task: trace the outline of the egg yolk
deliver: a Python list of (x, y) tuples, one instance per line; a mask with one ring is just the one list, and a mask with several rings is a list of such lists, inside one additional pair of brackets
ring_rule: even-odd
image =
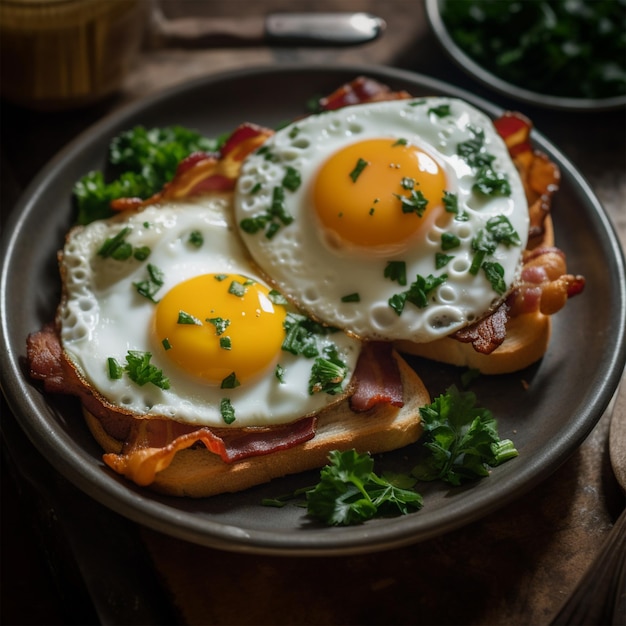
[(434, 207), (441, 206), (447, 181), (445, 173), (433, 157), (421, 149), (405, 141), (388, 138), (378, 138), (358, 142), (344, 147), (329, 157), (318, 172), (313, 189), (313, 201), (316, 212), (323, 226), (338, 246), (369, 248), (383, 247), (395, 250), (406, 246), (424, 224), (426, 216)]
[(272, 303), (269, 288), (242, 275), (207, 274), (195, 277), (180, 283), (171, 289), (157, 304), (154, 320), (154, 338), (167, 356), (185, 371), (212, 384), (233, 387), (252, 379), (276, 363), (285, 334), (283, 325), (286, 315), (285, 307)]

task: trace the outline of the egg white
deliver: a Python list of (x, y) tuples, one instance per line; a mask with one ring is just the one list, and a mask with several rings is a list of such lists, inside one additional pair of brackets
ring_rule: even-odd
[[(472, 239), (491, 217), (505, 215), (520, 238), (520, 245), (510, 246), (499, 244), (491, 259), (502, 266), (507, 290), (514, 283), (519, 271), (521, 255), (527, 241), (529, 224), (528, 209), (523, 186), (505, 145), (486, 115), (466, 102), (456, 99), (435, 97), (357, 105), (305, 118), (277, 131), (260, 150), (248, 157), (243, 164), (235, 195), (235, 215), (237, 223), (263, 213), (272, 202), (272, 190), (281, 183), (289, 166), (300, 172), (302, 183), (295, 191), (285, 191), (285, 208), (294, 221), (280, 227), (270, 239), (262, 231), (254, 234), (242, 232), (243, 239), (253, 258), (279, 289), (301, 308), (319, 320), (350, 331), (362, 338), (389, 340), (408, 339), (417, 342), (428, 342), (448, 335), (482, 317), (504, 297), (496, 292), (482, 271), (475, 275), (468, 272), (473, 258)], [(312, 200), (312, 189), (318, 169), (333, 153), (350, 143), (380, 137), (404, 139), (433, 156), (444, 170), (448, 181), (447, 190), (457, 195), (459, 213), (467, 217), (464, 221), (452, 219), (449, 213), (439, 220), (430, 220), (424, 241), (407, 250), (385, 256), (331, 246), (317, 219)], [(511, 189), (510, 196), (483, 196), (472, 189), (476, 179), (475, 171), (457, 152), (457, 145), (472, 138), (471, 127), (484, 130), (486, 152), (494, 156), (493, 169), (507, 176)], [(389, 299), (405, 289), (383, 275), (386, 263), (405, 260), (409, 284), (418, 276), (447, 274), (447, 280), (430, 295), (428, 306), (421, 309), (408, 303), (400, 316), (389, 305)], [(441, 236), (445, 231), (459, 237), (460, 246), (449, 253), (455, 257), (442, 269), (436, 269), (434, 255), (441, 250)], [(432, 110), (443, 105), (449, 106), (450, 115), (438, 116)], [(358, 292), (360, 302), (343, 302), (342, 297)]]
[[(230, 194), (187, 202), (151, 206), (139, 212), (97, 221), (70, 231), (60, 261), (64, 293), (59, 311), (62, 348), (86, 382), (111, 404), (137, 417), (163, 416), (190, 424), (227, 427), (220, 411), (220, 401), (229, 398), (235, 411), (233, 427), (258, 426), (285, 423), (316, 412), (337, 401), (338, 397), (323, 393), (308, 394), (308, 384), (312, 360), (282, 351), (278, 361), (284, 368), (284, 382), (279, 381), (272, 370), (265, 376), (232, 389), (221, 389), (193, 377), (173, 364), (155, 344), (151, 331), (155, 303), (138, 294), (134, 284), (146, 279), (148, 262), (163, 271), (164, 282), (155, 297), (161, 297), (176, 284), (194, 276), (210, 273), (237, 273), (263, 282), (252, 268), (248, 256), (232, 226)], [(126, 376), (112, 381), (108, 373), (107, 359), (112, 357), (122, 364), (129, 349), (152, 353), (151, 363), (161, 369), (170, 382), (170, 388), (165, 390), (149, 383), (140, 387)], [(106, 239), (115, 235), (128, 226), (131, 230), (125, 239), (134, 247), (147, 246), (151, 251), (147, 261), (131, 259), (121, 261), (99, 256), (98, 251)], [(351, 374), (360, 350), (360, 343), (339, 332), (317, 340), (320, 351), (332, 340)], [(189, 243), (189, 234), (199, 230), (205, 242), (199, 248)]]

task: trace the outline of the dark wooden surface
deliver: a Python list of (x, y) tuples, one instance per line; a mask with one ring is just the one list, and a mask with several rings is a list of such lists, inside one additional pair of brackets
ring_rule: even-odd
[[(97, 618), (89, 597), (68, 561), (51, 577), (49, 564), (60, 554), (64, 559), (66, 547), (53, 545), (46, 531), (55, 524), (34, 506), (31, 483), (14, 477), (16, 451), (32, 460), (39, 473), (34, 482), (59, 491), (70, 504), (63, 510), (71, 515), (76, 506), (112, 530), (110, 535), (101, 534), (101, 542), (132, 541), (146, 560), (148, 571), (132, 606), (112, 603), (102, 623), (268, 624), (546, 624), (592, 560), (625, 502), (610, 469), (607, 448), (609, 416), (605, 415), (581, 447), (553, 476), (516, 502), (460, 530), (411, 547), (372, 555), (309, 559), (232, 554), (189, 544), (127, 522), (92, 502), (56, 476), (22, 436), (3, 403), (2, 419), (10, 450), (3, 447), (2, 488), (2, 624), (47, 624), (96, 623)], [(218, 49), (210, 50), (144, 49), (119, 94), (90, 109), (56, 113), (34, 112), (3, 102), (1, 132), (2, 167), (1, 208), (5, 218), (23, 188), (59, 149), (83, 129), (123, 104), (186, 80), (214, 72), (248, 66), (303, 61), (326, 63), (375, 63), (409, 69), (461, 86), (505, 107), (514, 105), (475, 84), (448, 60), (428, 30), (421, 3), (415, 0), (323, 1), (282, 3), (268, 0), (219, 2), (211, 0), (203, 3), (183, 2), (183, 10), (231, 17), (258, 14), (276, 8), (368, 10), (385, 18), (389, 27), (381, 40), (356, 49)], [(564, 152), (588, 180), (618, 227), (622, 243), (626, 243), (626, 140), (624, 111), (604, 114), (564, 114), (528, 107), (523, 109), (543, 133)], [(112, 575), (103, 565), (102, 577)]]

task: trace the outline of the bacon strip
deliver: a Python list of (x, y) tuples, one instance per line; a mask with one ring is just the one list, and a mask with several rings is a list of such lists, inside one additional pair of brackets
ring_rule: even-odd
[(499, 346), (500, 346), (506, 337), (506, 324), (508, 320), (508, 304), (502, 303), (493, 313), (476, 323), (462, 329), (453, 334), (452, 338), (456, 339), (464, 343), (472, 343), (473, 348), (478, 352), (484, 354), (489, 354)]
[(552, 315), (562, 308), (568, 299), (582, 292), (585, 285), (585, 277), (566, 274), (566, 262), (564, 253), (556, 247), (542, 247), (532, 250), (524, 251), (523, 266), (520, 280), (507, 300), (511, 316), (538, 311), (546, 315)]
[(300, 419), (295, 422), (268, 428), (218, 429), (191, 427), (168, 420), (152, 419), (134, 419), (130, 437), (125, 441), (121, 455), (111, 453), (103, 455), (104, 462), (115, 471), (134, 481), (137, 485), (146, 486), (154, 481), (156, 474), (169, 466), (177, 452), (199, 443), (218, 456), (226, 463), (231, 463), (248, 457), (264, 455), (296, 446), (314, 437), (317, 419), (314, 415)]
[(387, 86), (373, 79), (361, 76), (342, 86), (329, 95), (320, 99), (318, 104), (321, 109), (326, 111), (335, 110), (346, 106), (379, 101), (384, 101), (402, 99), (407, 99), (412, 97), (407, 91), (393, 91)]
[(403, 392), (400, 374), (397, 362), (392, 353), (392, 344), (387, 342), (370, 342), (364, 344), (353, 377), (356, 384), (356, 390), (350, 398), (350, 408), (356, 412), (366, 411), (379, 404), (389, 403), (393, 406), (403, 407)]
[[(153, 482), (156, 474), (170, 464), (178, 451), (201, 444), (227, 464), (254, 456), (264, 455), (294, 447), (314, 437), (317, 424), (317, 416), (303, 417), (291, 423), (271, 427), (219, 428), (200, 427), (160, 418), (137, 418), (120, 411), (95, 394), (65, 359), (55, 324), (48, 324), (41, 331), (30, 334), (27, 340), (27, 358), (32, 378), (43, 381), (45, 391), (74, 395), (79, 398), (87, 410), (100, 420), (103, 428), (110, 436), (123, 443), (120, 454), (110, 453), (103, 455), (104, 462), (115, 471), (144, 486)], [(364, 411), (378, 404), (389, 402), (395, 406), (402, 406), (402, 384), (397, 364), (391, 353), (391, 344), (377, 343), (365, 347), (357, 364), (355, 376), (357, 395), (357, 405), (353, 410)]]

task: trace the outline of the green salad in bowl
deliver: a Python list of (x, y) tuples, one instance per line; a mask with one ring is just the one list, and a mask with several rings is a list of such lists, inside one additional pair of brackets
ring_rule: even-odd
[(435, 34), (445, 49), (460, 66), (484, 84), (511, 97), (534, 104), (566, 109), (610, 109), (626, 104), (626, 0), (427, 0), (428, 15)]

